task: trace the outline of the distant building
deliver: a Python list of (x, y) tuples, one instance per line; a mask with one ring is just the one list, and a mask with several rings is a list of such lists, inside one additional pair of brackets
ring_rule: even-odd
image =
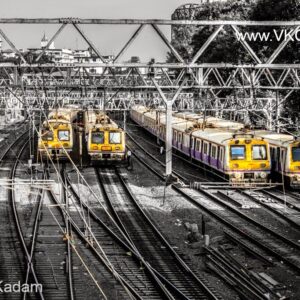
[[(37, 56), (44, 51), (44, 55), (48, 58), (50, 62), (57, 64), (70, 64), (79, 63), (91, 65), (91, 67), (84, 68), (89, 72), (93, 73), (98, 74), (102, 73), (104, 67), (93, 66), (93, 64), (102, 63), (102, 61), (94, 52), (91, 48), (75, 50), (63, 48), (55, 48), (54, 42), (52, 42), (47, 49), (49, 41), (45, 33), (41, 39), (40, 44), (40, 48), (19, 49), (19, 52), (24, 53), (29, 52)], [(0, 51), (4, 59), (16, 58), (17, 56), (14, 51), (10, 49), (2, 50), (2, 41), (0, 38)], [(116, 56), (113, 55), (108, 55), (106, 56), (102, 56), (104, 62), (112, 62)], [(80, 72), (84, 72), (83, 68)]]
[(1, 52), (3, 58), (6, 59), (12, 58), (16, 58), (16, 53), (11, 49), (6, 49)]
[[(41, 40), (41, 49), (47, 48), (45, 47), (47, 46), (49, 41), (48, 40), (48, 39), (45, 34), (44, 32), (44, 35)], [(54, 42), (53, 42), (49, 45), (48, 49), (55, 49)]]

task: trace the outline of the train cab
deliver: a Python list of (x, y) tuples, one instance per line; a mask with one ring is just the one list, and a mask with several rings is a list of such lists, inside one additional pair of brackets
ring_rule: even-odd
[(232, 181), (241, 180), (248, 181), (263, 182), (267, 182), (270, 175), (271, 168), (270, 167), (270, 156), (269, 145), (264, 139), (258, 138), (253, 135), (245, 135), (233, 135), (233, 139), (228, 142), (228, 146), (227, 148), (228, 152), (227, 156), (228, 166), (228, 174)]
[(39, 131), (38, 150), (38, 157), (42, 159), (42, 160), (51, 158), (52, 159), (67, 159), (70, 153), (72, 152), (74, 143), (73, 138), (74, 135), (72, 123), (76, 116), (76, 111), (71, 109), (57, 109), (50, 112), (47, 119), (42, 124)]
[(85, 115), (85, 121), (86, 139), (88, 154), (91, 160), (92, 164), (101, 164), (105, 165), (116, 164), (128, 164), (128, 156), (129, 154), (126, 149), (126, 141), (125, 132), (113, 121), (106, 115), (100, 112), (91, 111), (87, 111)]

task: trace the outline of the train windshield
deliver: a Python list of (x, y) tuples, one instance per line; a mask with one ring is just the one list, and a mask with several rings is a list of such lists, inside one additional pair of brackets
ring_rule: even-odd
[(300, 147), (292, 147), (292, 160), (295, 162), (300, 162)]
[(42, 140), (45, 141), (52, 141), (53, 139), (53, 132), (48, 130), (42, 130), (41, 135)]
[(70, 137), (70, 131), (68, 130), (59, 130), (58, 133), (58, 139), (61, 141), (69, 141)]
[(104, 132), (102, 131), (98, 132), (93, 132), (92, 135), (92, 143), (95, 144), (104, 144)]
[(112, 144), (120, 144), (121, 142), (121, 133), (119, 132), (110, 132), (109, 135), (109, 143)]
[(245, 146), (232, 146), (230, 147), (231, 159), (234, 160), (241, 160), (245, 159), (246, 155), (246, 151)]
[(264, 145), (254, 145), (252, 148), (252, 159), (255, 160), (266, 160), (267, 158), (267, 153), (266, 146)]

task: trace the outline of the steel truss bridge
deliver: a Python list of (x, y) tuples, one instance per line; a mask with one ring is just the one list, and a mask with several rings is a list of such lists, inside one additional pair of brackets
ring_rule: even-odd
[[(280, 107), (289, 96), (296, 90), (300, 89), (299, 64), (276, 64), (276, 59), (292, 40), (290, 39), (283, 40), (268, 59), (262, 60), (250, 46), (247, 41), (239, 40), (248, 55), (253, 59), (250, 64), (198, 63), (211, 44), (218, 41), (217, 36), (224, 30), (237, 38), (236, 34), (240, 34), (245, 27), (256, 28), (267, 26), (276, 28), (282, 26), (291, 31), (291, 38), (295, 36), (300, 28), (300, 21), (275, 21), (271, 22), (237, 21), (153, 20), (121, 19), (95, 19), (56, 18), (52, 19), (0, 19), (0, 24), (58, 24), (57, 30), (46, 46), (35, 60), (28, 62), (5, 32), (0, 29), (0, 34), (21, 61), (18, 65), (11, 63), (0, 63), (0, 101), (7, 103), (12, 106), (16, 99), (25, 103), (29, 108), (39, 103), (46, 104), (50, 107), (83, 101), (87, 103), (95, 103), (109, 110), (128, 110), (132, 105), (139, 102), (156, 107), (164, 104), (164, 100), (173, 101), (174, 109), (193, 109), (211, 111), (221, 114), (225, 111), (238, 112), (265, 112), (266, 117), (270, 119), (279, 115)], [(44, 53), (64, 30), (68, 26), (73, 26), (101, 61), (100, 63), (44, 64), (39, 62)], [(150, 26), (161, 40), (169, 49), (178, 62), (172, 63), (130, 63), (122, 62), (121, 58), (127, 50), (141, 33), (146, 26)], [(135, 27), (135, 31), (116, 56), (113, 62), (107, 62), (94, 43), (83, 30), (81, 25), (131, 25)], [(186, 61), (173, 46), (161, 29), (164, 26), (177, 26), (212, 26), (215, 30), (190, 61)], [(267, 98), (259, 98), (259, 91), (270, 91), (271, 96)], [(234, 90), (238, 96), (221, 97), (224, 91), (230, 92)], [(97, 74), (90, 72), (91, 67), (101, 68), (103, 73)], [(241, 98), (239, 91), (244, 91)]]
[[(167, 163), (166, 174), (170, 174), (171, 162), (171, 127), (172, 109), (185, 110), (213, 111), (218, 115), (228, 112), (235, 114), (241, 113), (246, 115), (250, 112), (263, 113), (270, 127), (277, 128), (281, 107), (294, 91), (300, 89), (300, 64), (296, 64), (292, 61), (285, 64), (276, 63), (276, 59), (289, 44), (300, 28), (300, 21), (238, 21), (154, 20), (128, 19), (79, 19), (75, 18), (5, 19), (1, 18), (0, 22), (0, 34), (19, 59), (19, 64), (0, 63), (0, 101), (9, 111), (26, 109), (28, 111), (40, 110), (46, 107), (55, 107), (75, 103), (93, 104), (108, 110), (128, 110), (133, 104), (140, 103), (155, 107), (165, 105), (167, 112), (166, 147), (166, 159)], [(290, 31), (290, 38), (283, 40), (267, 59), (260, 58), (247, 42), (241, 39), (238, 40), (252, 60), (249, 64), (219, 63), (199, 63), (213, 42), (218, 44), (218, 36), (222, 31), (237, 37), (245, 27), (260, 28), (266, 26), (273, 28), (283, 27)], [(89, 64), (83, 63), (63, 64), (41, 63), (40, 59), (49, 47), (68, 26), (73, 27), (99, 58), (101, 62)], [(17, 49), (14, 43), (1, 28), (5, 24), (57, 24), (57, 30), (41, 53), (32, 61), (27, 61), (23, 54)], [(123, 55), (147, 26), (151, 27), (175, 58), (177, 62), (169, 63), (145, 62), (134, 63), (122, 62)], [(81, 25), (97, 25), (101, 26), (106, 25), (130, 25), (134, 27), (134, 32), (113, 60), (108, 62), (83, 30)], [(162, 26), (198, 26), (214, 28), (213, 32), (190, 60), (186, 61), (174, 47), (162, 30)], [(102, 72), (98, 75), (89, 71), (91, 67), (101, 68)], [(264, 98), (259, 97), (261, 91), (270, 91), (270, 97)]]

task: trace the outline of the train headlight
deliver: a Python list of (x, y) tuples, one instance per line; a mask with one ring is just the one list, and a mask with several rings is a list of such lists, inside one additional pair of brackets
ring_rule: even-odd
[(239, 164), (234, 164), (233, 167), (235, 168), (239, 168)]
[(98, 146), (92, 146), (92, 150), (98, 150)]
[(268, 176), (267, 175), (265, 172), (261, 172), (260, 175), (261, 178), (264, 179)]
[(262, 168), (266, 168), (266, 164), (265, 163), (261, 163), (263, 164), (260, 164), (261, 169)]
[(235, 178), (237, 179), (241, 179), (242, 178), (242, 174), (240, 173), (235, 173)]

